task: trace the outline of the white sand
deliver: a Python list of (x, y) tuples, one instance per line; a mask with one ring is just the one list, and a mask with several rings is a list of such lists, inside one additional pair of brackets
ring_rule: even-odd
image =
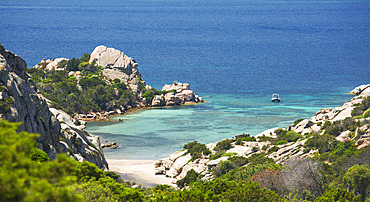
[(122, 179), (125, 181), (130, 181), (140, 185), (143, 187), (154, 187), (158, 184), (163, 184), (174, 185), (175, 179), (172, 178), (168, 178), (163, 175), (155, 175), (155, 169), (154, 164), (157, 160), (139, 160), (117, 159), (107, 159), (109, 166), (109, 170), (121, 175)]

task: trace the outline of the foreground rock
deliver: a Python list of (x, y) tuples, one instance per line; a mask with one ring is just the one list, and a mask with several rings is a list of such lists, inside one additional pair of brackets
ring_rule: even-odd
[(107, 170), (108, 166), (101, 149), (99, 138), (88, 133), (74, 124), (70, 116), (63, 112), (55, 109), (49, 109), (46, 99), (39, 93), (33, 80), (25, 71), (27, 67), (26, 63), (22, 58), (7, 50), (0, 44), (0, 101), (3, 106), (0, 111), (0, 118), (13, 122), (23, 122), (19, 128), (20, 131), (26, 131), (32, 133), (37, 133), (41, 135), (37, 140), (40, 143), (38, 148), (46, 152), (48, 156), (51, 160), (56, 158), (56, 154), (61, 151), (66, 153), (75, 159), (81, 161), (88, 161), (94, 163), (100, 168)]

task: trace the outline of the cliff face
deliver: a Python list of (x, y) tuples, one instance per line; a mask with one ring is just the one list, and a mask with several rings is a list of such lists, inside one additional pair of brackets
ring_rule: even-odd
[[(41, 134), (37, 141), (40, 143), (39, 148), (46, 152), (50, 159), (55, 159), (58, 152), (65, 152), (76, 159), (81, 161), (86, 160), (96, 164), (100, 168), (105, 169), (109, 168), (101, 151), (99, 139), (78, 128), (71, 122), (66, 122), (61, 125), (56, 116), (50, 111), (46, 101), (42, 95), (39, 95), (35, 83), (32, 79), (25, 71), (27, 67), (26, 63), (22, 58), (7, 50), (0, 43), (0, 118), (8, 120), (12, 122), (23, 122), (19, 129), (20, 131), (24, 131)], [(94, 145), (92, 141), (96, 143)]]
[(0, 43), (0, 85), (4, 86), (2, 89), (1, 96), (3, 100), (6, 98), (14, 101), (9, 110), (2, 111), (2, 118), (14, 122), (24, 122), (19, 128), (19, 130), (34, 133), (39, 133), (41, 136), (37, 139), (40, 144), (40, 148), (44, 150), (48, 155), (50, 159), (54, 159), (58, 150), (59, 144), (59, 138), (61, 131), (60, 124), (50, 111), (45, 100), (41, 98), (36, 94), (37, 90), (35, 84), (30, 76), (25, 71), (27, 66), (24, 60), (20, 57), (9, 51), (5, 50), (3, 46)]

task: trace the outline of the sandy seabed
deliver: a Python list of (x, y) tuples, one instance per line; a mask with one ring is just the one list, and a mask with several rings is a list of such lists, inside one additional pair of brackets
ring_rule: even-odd
[(172, 178), (168, 178), (163, 175), (155, 175), (155, 167), (154, 165), (157, 160), (142, 160), (120, 159), (107, 159), (109, 166), (109, 170), (119, 174), (124, 181), (130, 181), (147, 188), (154, 187), (158, 184), (167, 184), (173, 186), (176, 180)]

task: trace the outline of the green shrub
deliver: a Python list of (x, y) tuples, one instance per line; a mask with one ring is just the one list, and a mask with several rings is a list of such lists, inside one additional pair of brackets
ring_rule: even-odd
[(365, 111), (364, 112), (362, 116), (364, 117), (362, 118), (366, 118), (370, 117), (370, 108), (369, 108)]
[(293, 131), (286, 131), (284, 130), (280, 132), (278, 136), (278, 141), (281, 141), (294, 142), (301, 138), (302, 136), (302, 135), (297, 133)]
[(311, 149), (313, 148), (318, 149), (320, 153), (328, 152), (333, 150), (339, 142), (332, 135), (326, 134), (322, 135), (318, 134), (315, 134), (305, 142), (304, 147), (307, 148)]
[(79, 62), (82, 62), (80, 63), (85, 62), (89, 62), (90, 58), (90, 54), (86, 53), (82, 54), (84, 55), (79, 59)]
[(248, 158), (247, 158), (240, 156), (233, 156), (228, 159), (228, 160), (232, 162), (236, 167), (239, 167), (244, 165), (248, 163)]
[(276, 141), (275, 145), (281, 145), (289, 142), (285, 140), (281, 140), (277, 142)]
[(10, 98), (4, 98), (1, 100), (0, 101), (0, 113), (4, 113), (5, 114), (10, 112), (11, 111), (11, 107), (14, 103), (14, 101), (12, 97), (8, 97)]
[(182, 147), (185, 149), (187, 149), (187, 153), (190, 153), (192, 157), (192, 161), (201, 157), (203, 156), (201, 155), (208, 155), (212, 152), (205, 146), (205, 144), (198, 143), (197, 141), (192, 141), (194, 142), (190, 142)]
[(256, 152), (259, 151), (259, 147), (255, 147), (257, 146), (253, 147), (252, 148), (252, 152)]
[(223, 156), (226, 152), (222, 150), (218, 151), (216, 153), (212, 154), (211, 154), (209, 159), (212, 160), (218, 159), (219, 158)]
[(235, 142), (235, 145), (243, 145), (243, 143), (242, 138), (238, 138)]
[(221, 162), (220, 163), (216, 168), (215, 167), (214, 174), (218, 177), (222, 175), (225, 174), (231, 170), (237, 167), (236, 166), (233, 162), (229, 161), (231, 160), (226, 160)]
[(336, 188), (325, 192), (322, 196), (318, 197), (315, 201), (349, 201), (360, 202), (360, 196), (355, 196), (352, 192), (348, 192), (347, 190), (340, 188)]
[(242, 141), (256, 141), (256, 138), (254, 136), (250, 136), (248, 137), (244, 137), (243, 136)]
[(280, 148), (276, 146), (271, 147), (268, 151), (268, 153), (272, 153), (278, 151)]
[(117, 78), (116, 77), (113, 81), (113, 82), (119, 84), (117, 83), (121, 83), (121, 80)]
[(29, 154), (30, 159), (34, 161), (42, 162), (49, 161), (49, 158), (45, 152), (36, 148), (33, 148)]
[(77, 59), (73, 57), (71, 60), (68, 60), (66, 68), (67, 71), (79, 71), (80, 69), (78, 67), (80, 63), (79, 59)]
[(223, 157), (228, 157), (226, 156), (230, 157), (233, 156), (237, 154), (236, 152), (232, 152), (228, 153), (225, 152), (222, 156)]
[(358, 105), (352, 110), (351, 115), (353, 117), (361, 115), (363, 115), (365, 111), (369, 109), (370, 105), (370, 97), (367, 97), (363, 102)]
[(186, 186), (193, 182), (196, 182), (198, 178), (198, 175), (194, 169), (192, 169), (188, 171), (186, 175), (183, 179), (177, 181), (176, 184), (180, 189), (181, 189)]
[(93, 77), (89, 78), (87, 77), (83, 77), (85, 78), (80, 79), (79, 83), (85, 90), (92, 87), (97, 87), (95, 86), (101, 85), (105, 86), (106, 85), (105, 82), (97, 77)]
[(293, 126), (295, 126), (300, 123), (300, 122), (304, 120), (305, 119), (297, 119), (296, 121), (295, 119)]
[(230, 150), (228, 149), (232, 148), (232, 144), (231, 146), (232, 141), (228, 139), (224, 139), (226, 140), (222, 140), (222, 141), (217, 143), (214, 149), (215, 151), (224, 150)]
[(151, 103), (154, 97), (155, 97), (155, 93), (154, 92), (149, 90), (150, 91), (145, 92), (143, 95), (143, 97), (148, 101), (146, 102)]
[(268, 149), (268, 145), (262, 145), (264, 146), (260, 149), (264, 151)]

